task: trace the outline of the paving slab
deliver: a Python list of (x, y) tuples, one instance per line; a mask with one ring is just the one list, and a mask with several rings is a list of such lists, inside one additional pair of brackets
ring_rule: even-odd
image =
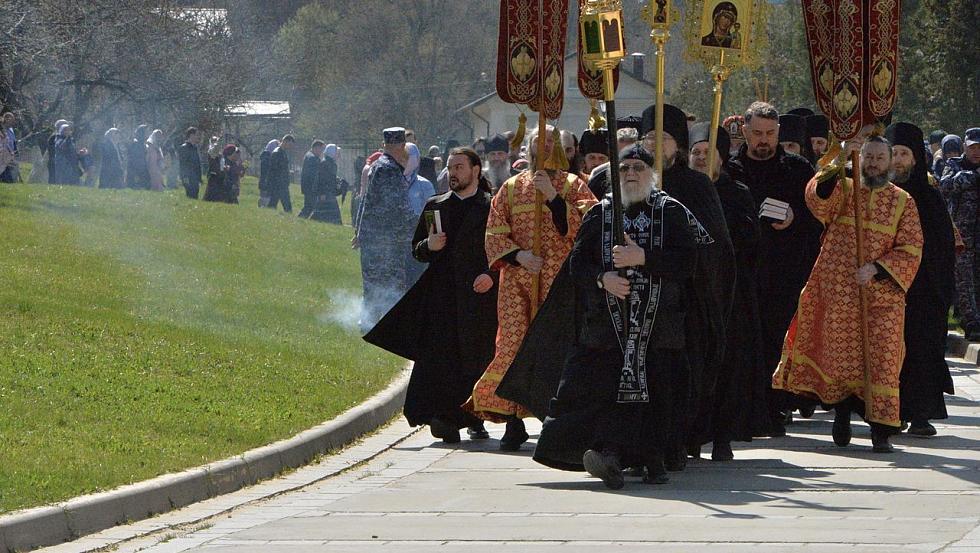
[[(890, 455), (872, 454), (867, 426), (855, 420), (853, 445), (839, 449), (830, 439), (831, 414), (821, 412), (788, 426), (788, 437), (735, 444), (736, 462), (711, 463), (709, 447), (664, 486), (648, 486), (630, 478), (622, 491), (612, 491), (585, 474), (551, 470), (533, 462), (531, 455), (540, 424), (529, 421), (531, 440), (519, 453), (501, 453), (497, 448), (504, 426), (490, 424), (491, 440), (446, 445), (398, 420), (386, 432), (404, 439), (387, 439), (384, 453), (371, 452), (371, 440), (344, 452), (346, 465), (328, 457), (285, 478), (289, 486), (270, 481), (250, 489), (282, 492), (262, 500), (258, 490), (249, 504), (110, 545), (115, 552), (196, 553), (414, 552), (521, 553), (619, 551), (714, 551), (754, 553), (816, 551), (980, 553), (980, 390), (980, 370), (974, 364), (955, 362), (953, 373), (959, 395), (948, 397), (949, 420), (935, 422), (940, 435), (931, 440), (899, 435), (894, 441), (900, 452)], [(93, 534), (89, 545), (128, 535), (124, 526), (113, 534)], [(64, 545), (56, 553), (79, 553), (90, 550)], [(362, 454), (372, 460), (358, 465), (351, 460)], [(301, 485), (312, 474), (326, 477)]]

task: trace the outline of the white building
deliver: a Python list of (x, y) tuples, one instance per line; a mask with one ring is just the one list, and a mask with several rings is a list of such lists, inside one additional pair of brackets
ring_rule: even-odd
[[(528, 117), (528, 129), (537, 124), (537, 114), (526, 107), (503, 102), (495, 92), (467, 104), (457, 110), (457, 114), (472, 130), (472, 139), (516, 129), (521, 109)], [(643, 110), (655, 102), (656, 94), (655, 85), (644, 78), (644, 54), (634, 54), (622, 62), (619, 81), (615, 99), (617, 116), (621, 118), (630, 115), (640, 116)], [(567, 55), (564, 66), (565, 82), (564, 105), (558, 127), (579, 134), (587, 128), (590, 109), (589, 101), (580, 93), (577, 83), (578, 52)]]

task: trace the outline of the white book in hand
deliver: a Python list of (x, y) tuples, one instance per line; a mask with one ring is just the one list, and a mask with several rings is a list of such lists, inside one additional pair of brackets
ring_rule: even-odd
[(766, 197), (762, 204), (763, 208), (768, 207), (766, 206), (780, 209), (786, 211), (790, 207), (789, 203), (782, 201), (770, 197)]

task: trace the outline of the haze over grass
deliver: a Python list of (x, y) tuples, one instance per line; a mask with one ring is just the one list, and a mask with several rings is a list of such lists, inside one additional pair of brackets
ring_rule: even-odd
[(349, 246), (350, 228), (317, 223), (255, 207), (254, 178), (246, 183), (241, 206), (188, 201), (181, 192), (115, 191), (41, 185), (0, 185), (0, 442), (0, 512), (60, 500), (216, 460), (283, 438), (337, 415), (386, 386), (405, 361), (364, 344), (354, 326), (360, 290), (359, 261)]

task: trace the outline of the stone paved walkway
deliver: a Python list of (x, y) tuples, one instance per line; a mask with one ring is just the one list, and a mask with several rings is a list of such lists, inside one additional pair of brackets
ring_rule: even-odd
[[(587, 475), (550, 470), (531, 461), (530, 452), (539, 423), (529, 424), (533, 442), (511, 455), (495, 450), (504, 427), (491, 425), (492, 440), (447, 446), (399, 420), (355, 447), (282, 478), (128, 527), (117, 528), (68, 544), (41, 550), (51, 553), (77, 553), (106, 545), (120, 552), (174, 553), (188, 551), (207, 553), (396, 552), (405, 553), (436, 551), (477, 553), (610, 551), (719, 551), (730, 552), (819, 551), (980, 553), (980, 369), (951, 360), (958, 395), (947, 399), (951, 418), (937, 423), (939, 438), (919, 439), (903, 435), (893, 440), (901, 452), (890, 455), (871, 454), (868, 426), (855, 421), (853, 445), (843, 450), (830, 441), (831, 418), (826, 412), (791, 425), (788, 437), (736, 445), (734, 463), (695, 461), (664, 486), (647, 486), (628, 478), (626, 489), (614, 493)], [(374, 455), (368, 462), (349, 468), (354, 462)]]

